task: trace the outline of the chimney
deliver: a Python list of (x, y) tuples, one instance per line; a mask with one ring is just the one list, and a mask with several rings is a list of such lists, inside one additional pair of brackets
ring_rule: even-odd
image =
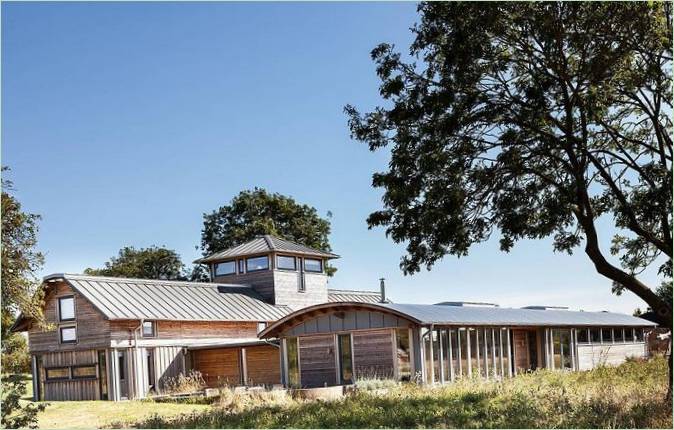
[(380, 278), (380, 302), (382, 303), (386, 303), (386, 299), (385, 282), (385, 278)]

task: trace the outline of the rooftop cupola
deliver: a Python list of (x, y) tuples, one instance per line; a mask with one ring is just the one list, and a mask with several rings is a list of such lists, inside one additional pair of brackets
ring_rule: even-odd
[(294, 309), (302, 308), (310, 305), (327, 302), (328, 298), (326, 264), (328, 260), (340, 257), (336, 254), (315, 249), (270, 235), (265, 235), (197, 260), (196, 263), (208, 265), (211, 281), (216, 282), (250, 285), (272, 304), (286, 305)]

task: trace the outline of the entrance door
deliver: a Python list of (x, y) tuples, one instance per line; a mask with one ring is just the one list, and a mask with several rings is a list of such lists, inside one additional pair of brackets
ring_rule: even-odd
[(128, 395), (127, 364), (127, 355), (125, 350), (121, 350), (123, 351), (118, 351), (117, 355), (120, 395), (120, 399), (128, 399)]
[(342, 334), (338, 336), (339, 362), (339, 383), (342, 385), (353, 383), (352, 349), (351, 340), (351, 334)]

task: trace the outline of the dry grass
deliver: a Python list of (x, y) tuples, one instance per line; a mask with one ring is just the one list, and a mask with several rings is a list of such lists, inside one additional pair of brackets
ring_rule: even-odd
[(630, 361), (616, 368), (599, 368), (589, 372), (567, 373), (542, 371), (499, 382), (468, 380), (442, 387), (426, 388), (411, 384), (390, 387), (385, 395), (360, 390), (338, 401), (299, 401), (278, 392), (264, 392), (253, 395), (225, 394), (219, 403), (208, 410), (172, 417), (158, 415), (135, 422), (135, 426), (146, 428), (407, 428), (432, 427), (465, 428), (672, 428), (671, 403), (665, 399), (667, 383), (667, 362), (660, 357), (649, 361)]

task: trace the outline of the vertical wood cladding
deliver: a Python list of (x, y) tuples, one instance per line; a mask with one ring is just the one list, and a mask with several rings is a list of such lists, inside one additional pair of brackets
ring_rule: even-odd
[(218, 348), (214, 349), (193, 350), (191, 354), (192, 369), (200, 371), (208, 387), (240, 385), (242, 375), (240, 367), (240, 352), (239, 348)]
[(299, 338), (299, 351), (301, 375), (301, 385), (304, 387), (318, 387), (326, 385), (335, 385), (337, 376), (335, 357), (335, 350), (334, 335), (325, 335), (307, 336)]
[[(104, 348), (108, 345), (110, 329), (110, 323), (103, 316), (90, 302), (64, 282), (57, 282), (50, 289), (45, 299), (44, 314), (46, 323), (50, 325), (50, 330), (43, 330), (33, 324), (28, 331), (30, 352), (65, 351), (93, 348)], [(58, 321), (58, 297), (73, 296), (75, 300), (75, 312), (76, 320), (62, 323)], [(61, 344), (59, 337), (59, 327), (68, 327), (76, 325), (77, 342), (73, 344)]]
[(83, 365), (89, 365), (98, 366), (97, 355), (95, 350), (89, 351), (71, 351), (41, 354), (42, 367), (38, 372), (43, 383), (44, 391), (44, 400), (54, 401), (93, 400), (100, 400), (99, 382), (98, 375), (101, 370), (97, 368), (97, 377), (90, 379), (79, 379), (57, 380), (47, 381), (45, 377), (45, 369)]
[(272, 385), (281, 383), (280, 366), (280, 351), (277, 347), (269, 345), (262, 345), (258, 346), (245, 347), (246, 355), (247, 385)]
[(527, 340), (527, 334), (525, 330), (512, 330), (511, 334), (512, 336), (512, 341), (514, 349), (513, 353), (514, 361), (515, 368), (518, 373), (526, 370), (530, 367), (528, 355), (529, 355), (529, 350)]
[(394, 365), (393, 332), (390, 330), (380, 330), (376, 331), (369, 331), (353, 332), (353, 347), (354, 369), (356, 379), (369, 378), (392, 378), (394, 375)]

